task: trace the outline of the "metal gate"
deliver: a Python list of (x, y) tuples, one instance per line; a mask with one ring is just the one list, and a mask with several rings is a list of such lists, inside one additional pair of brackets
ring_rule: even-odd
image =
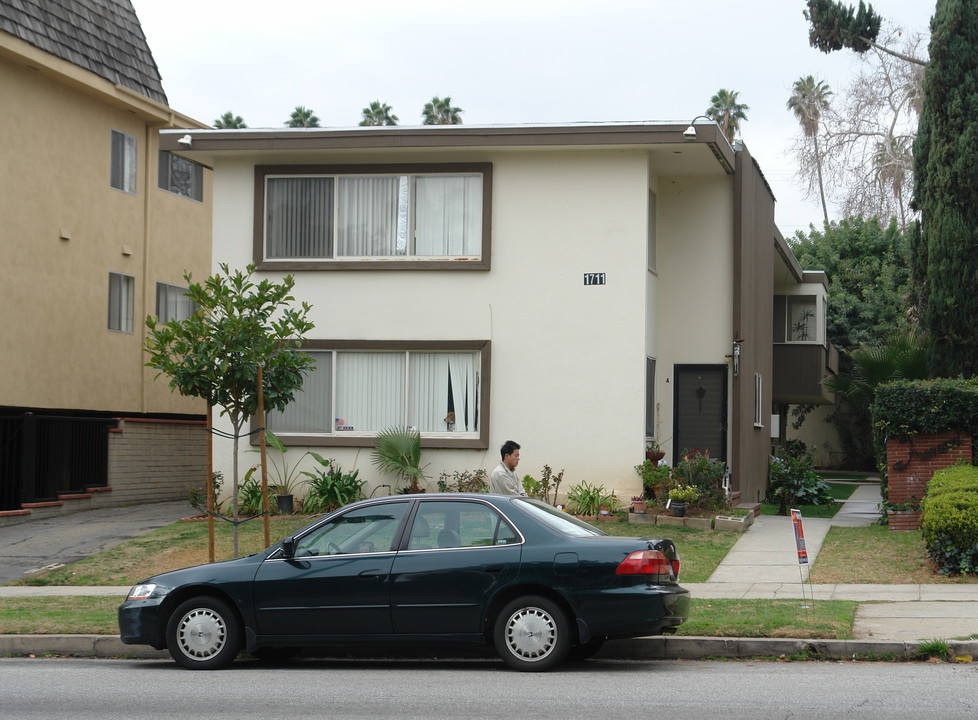
[(108, 431), (118, 425), (114, 419), (49, 416), (25, 413), (0, 417), (0, 510), (16, 510), (24, 503), (56, 500), (59, 495), (85, 492), (85, 488), (107, 486), (108, 450)]

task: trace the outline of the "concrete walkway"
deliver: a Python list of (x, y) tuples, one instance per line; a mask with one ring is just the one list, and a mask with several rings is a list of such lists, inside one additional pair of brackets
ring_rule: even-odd
[(978, 633), (978, 584), (868, 585), (826, 585), (808, 583), (809, 574), (831, 526), (869, 526), (879, 518), (881, 498), (879, 484), (860, 484), (833, 519), (802, 518), (809, 564), (799, 564), (791, 517), (761, 515), (741, 537), (705, 583), (682, 583), (697, 598), (850, 600), (862, 602), (856, 614), (853, 632), (856, 638), (893, 641), (922, 641), (938, 638), (966, 637)]

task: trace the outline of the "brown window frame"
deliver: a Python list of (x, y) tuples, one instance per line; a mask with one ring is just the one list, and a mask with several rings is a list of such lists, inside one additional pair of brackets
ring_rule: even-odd
[[(431, 163), (427, 164), (355, 164), (328, 165), (255, 165), (253, 239), (253, 261), (259, 270), (275, 271), (324, 270), (491, 270), (492, 163)], [(356, 174), (361, 175), (378, 174), (477, 174), (482, 174), (482, 250), (480, 259), (421, 260), (382, 257), (375, 260), (338, 260), (266, 259), (265, 254), (265, 180), (267, 175), (335, 175)]]
[[(304, 341), (299, 349), (315, 351), (405, 351), (428, 352), (480, 351), (480, 371), (481, 375), (479, 431), (479, 437), (452, 438), (444, 436), (428, 437), (422, 434), (421, 443), (422, 448), (487, 449), (489, 444), (491, 381), (491, 340), (434, 341), (332, 340), (317, 339)], [(329, 447), (374, 447), (375, 435), (346, 436), (342, 435), (311, 435), (292, 433), (276, 434), (286, 446)], [(260, 428), (256, 417), (252, 417), (250, 425), (253, 433)], [(258, 445), (257, 434), (251, 434), (251, 445)]]

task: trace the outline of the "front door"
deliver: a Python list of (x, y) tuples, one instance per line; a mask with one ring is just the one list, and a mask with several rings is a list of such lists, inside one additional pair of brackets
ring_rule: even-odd
[(727, 365), (675, 365), (675, 422), (673, 438), (674, 462), (686, 450), (698, 449), (702, 452), (709, 451), (710, 457), (726, 462), (727, 432)]

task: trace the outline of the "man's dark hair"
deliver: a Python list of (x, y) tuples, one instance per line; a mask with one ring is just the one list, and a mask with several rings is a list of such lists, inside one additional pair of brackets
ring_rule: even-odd
[(516, 450), (520, 449), (521, 446), (513, 440), (508, 440), (500, 447), (501, 459), (504, 459), (507, 455), (512, 454)]

